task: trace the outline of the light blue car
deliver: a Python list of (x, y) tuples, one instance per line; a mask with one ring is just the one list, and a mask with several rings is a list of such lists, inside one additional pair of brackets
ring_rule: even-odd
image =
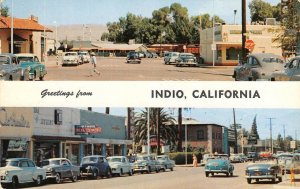
[(205, 166), (205, 173), (206, 177), (208, 177), (210, 173), (213, 177), (215, 175), (213, 174), (217, 174), (221, 173), (226, 175), (227, 176), (233, 176), (234, 167), (230, 162), (228, 159), (209, 159)]

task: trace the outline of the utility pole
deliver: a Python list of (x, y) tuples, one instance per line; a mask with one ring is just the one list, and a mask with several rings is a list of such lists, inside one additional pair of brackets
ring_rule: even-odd
[(157, 131), (157, 155), (161, 155), (160, 150), (160, 134), (161, 136), (160, 131), (160, 108), (158, 108), (156, 109), (157, 113), (156, 117)]
[(246, 38), (246, 0), (242, 0), (242, 63), (243, 65), (246, 60), (246, 50), (245, 46)]
[(237, 137), (237, 128), (235, 116), (235, 110), (233, 107), (233, 114), (234, 122), (234, 126), (235, 140), (235, 144), (234, 153), (237, 154), (238, 152)]
[(276, 119), (274, 118), (266, 118), (269, 119), (270, 123), (270, 142), (271, 152), (273, 155), (273, 146), (272, 133), (272, 119)]

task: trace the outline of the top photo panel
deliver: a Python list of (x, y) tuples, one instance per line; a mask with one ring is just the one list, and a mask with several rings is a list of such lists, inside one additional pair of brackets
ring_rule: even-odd
[(129, 0), (88, 0), (84, 1), (76, 0), (53, 1), (42, 0), (38, 1), (32, 0), (23, 1), (19, 0), (0, 0), (0, 80), (17, 81), (159, 81), (295, 81), (300, 79), (300, 0), (200, 0), (176, 0)]

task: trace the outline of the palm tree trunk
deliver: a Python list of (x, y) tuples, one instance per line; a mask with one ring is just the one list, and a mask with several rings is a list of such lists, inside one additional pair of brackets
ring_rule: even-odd
[(158, 108), (156, 109), (157, 113), (156, 117), (157, 131), (157, 155), (160, 155), (160, 108)]
[(182, 152), (182, 108), (178, 108), (178, 143), (177, 150), (180, 152)]

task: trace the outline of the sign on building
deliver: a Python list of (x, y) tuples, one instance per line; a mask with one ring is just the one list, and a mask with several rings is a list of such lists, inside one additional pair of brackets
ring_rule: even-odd
[(296, 141), (290, 141), (290, 148), (295, 149), (296, 147)]
[(96, 125), (75, 125), (75, 135), (91, 135), (100, 134), (102, 132), (102, 128), (100, 126)]

